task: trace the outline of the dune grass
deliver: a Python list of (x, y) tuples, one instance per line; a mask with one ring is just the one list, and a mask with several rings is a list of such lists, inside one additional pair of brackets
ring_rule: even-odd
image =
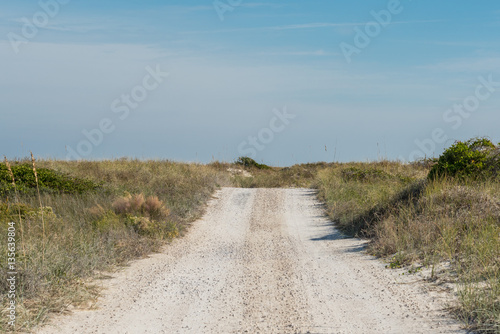
[(392, 268), (405, 266), (434, 268), (438, 264), (449, 263), (449, 269), (440, 278), (432, 271), (431, 280), (457, 283), (459, 304), (453, 307), (454, 315), (466, 324), (468, 328), (488, 333), (500, 333), (500, 179), (495, 179), (468, 181), (445, 177), (433, 180), (426, 177), (431, 168), (420, 164), (403, 164), (391, 162), (348, 164), (322, 169), (318, 174), (318, 184), (319, 198), (326, 203), (327, 213), (341, 230), (351, 235), (372, 239), (368, 251), (375, 255), (387, 258)]
[(235, 186), (247, 188), (270, 188), (293, 187), (312, 187), (315, 183), (318, 170), (327, 166), (327, 163), (316, 163), (312, 164), (302, 164), (289, 167), (280, 168), (276, 167), (263, 168), (253, 167), (246, 167), (245, 169), (249, 174), (251, 176), (247, 176), (239, 174), (233, 176), (232, 181)]
[[(15, 222), (17, 233), (17, 308), (16, 331), (28, 330), (45, 320), (51, 312), (59, 312), (72, 307), (87, 307), (98, 296), (98, 289), (87, 283), (99, 273), (127, 263), (131, 259), (142, 257), (157, 250), (171, 239), (183, 233), (187, 225), (202, 214), (204, 205), (218, 186), (229, 184), (229, 175), (209, 166), (177, 163), (165, 161), (121, 160), (92, 162), (88, 161), (72, 162), (45, 160), (36, 162), (38, 173), (36, 181), (29, 159), (10, 163), (17, 185), (14, 189), (6, 163), (0, 164), (0, 207), (1, 235), (7, 236), (8, 222)], [(0, 260), (0, 287), (2, 298), (2, 319), (7, 319), (7, 259), (3, 256)], [(13, 331), (3, 320), (0, 324), (0, 332)], [(0, 248), (6, 249), (7, 238), (0, 238)]]

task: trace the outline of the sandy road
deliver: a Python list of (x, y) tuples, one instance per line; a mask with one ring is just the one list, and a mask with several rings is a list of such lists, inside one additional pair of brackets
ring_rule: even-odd
[(424, 291), (421, 284), (411, 283), (411, 279), (384, 268), (384, 264), (363, 253), (364, 242), (357, 239), (343, 238), (324, 217), (312, 191), (304, 189), (247, 189), (225, 188), (216, 193), (217, 198), (211, 201), (204, 218), (194, 223), (187, 236), (172, 243), (161, 253), (136, 262), (105, 284), (106, 289), (96, 311), (77, 311), (72, 316), (56, 316), (48, 327), (41, 329), (39, 333), (278, 333), (461, 333), (457, 324), (447, 318), (435, 296)]

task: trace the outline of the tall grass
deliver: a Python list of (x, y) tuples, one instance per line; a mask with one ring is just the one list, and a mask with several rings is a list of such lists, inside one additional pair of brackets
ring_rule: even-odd
[[(234, 175), (232, 179), (233, 184), (238, 187), (251, 188), (269, 188), (292, 187), (315, 187), (317, 171), (329, 165), (325, 163), (314, 163), (310, 164), (302, 164), (289, 167), (280, 168), (274, 167), (263, 168), (255, 167), (244, 168), (251, 176), (239, 175)], [(235, 166), (242, 168), (241, 166)]]
[[(17, 307), (17, 331), (29, 330), (46, 319), (50, 313), (63, 311), (69, 307), (88, 307), (98, 295), (98, 289), (88, 283), (95, 275), (157, 250), (168, 241), (184, 232), (189, 223), (201, 215), (205, 204), (215, 189), (222, 185), (230, 185), (229, 175), (209, 166), (161, 161), (118, 160), (94, 162), (87, 161), (75, 162), (48, 160), (39, 160), (35, 162), (34, 158), (0, 165), (0, 184), (2, 181), (2, 168), (7, 167), (13, 177), (18, 175), (12, 185), (0, 185), (0, 235), (7, 235), (7, 222), (18, 221), (22, 229), (16, 247), (24, 250), (18, 253), (17, 262), (26, 264), (18, 267)], [(8, 288), (6, 282), (6, 257), (1, 257), (0, 286), (2, 309), (1, 317), (5, 320), (6, 293)], [(3, 320), (0, 324), (0, 332), (13, 331)], [(118, 202), (127, 200), (130, 210), (119, 207)], [(6, 249), (6, 238), (0, 238), (0, 249)], [(28, 164), (33, 168), (29, 176)]]
[(375, 255), (386, 257), (391, 261), (391, 268), (409, 265), (434, 268), (438, 263), (449, 263), (449, 270), (439, 278), (432, 270), (432, 280), (450, 281), (457, 284), (459, 304), (455, 306), (455, 315), (472, 329), (490, 333), (500, 333), (500, 179), (494, 179), (470, 182), (449, 178), (441, 178), (430, 181), (427, 177), (429, 168), (418, 164), (408, 165), (392, 162), (346, 164), (323, 169), (318, 174), (319, 197), (326, 203), (328, 214), (341, 230), (352, 235), (371, 238), (371, 242), (368, 250)]

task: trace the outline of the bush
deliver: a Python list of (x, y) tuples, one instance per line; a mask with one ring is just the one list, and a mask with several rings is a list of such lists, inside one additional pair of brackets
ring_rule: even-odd
[(264, 164), (260, 164), (255, 161), (254, 159), (247, 157), (239, 157), (235, 162), (235, 164), (241, 165), (245, 167), (253, 167), (259, 169), (270, 169), (272, 168)]
[(500, 162), (498, 158), (500, 148), (492, 143), (489, 139), (483, 138), (474, 138), (465, 142), (457, 141), (440, 156), (437, 162), (432, 168), (429, 173), (429, 178), (433, 179), (445, 176), (460, 178), (471, 178), (475, 179), (484, 178), (495, 177), (500, 169)]
[(151, 219), (147, 217), (127, 215), (126, 220), (126, 225), (132, 227), (137, 234), (144, 236), (154, 236), (161, 237), (169, 239), (177, 237), (179, 235), (179, 231), (177, 226), (175, 223), (167, 221), (163, 222), (156, 221)]
[[(95, 191), (100, 185), (88, 180), (72, 177), (50, 169), (44, 168), (37, 168), (38, 179), (39, 187), (41, 192), (54, 193), (79, 194)], [(20, 193), (33, 194), (36, 188), (36, 182), (34, 173), (31, 164), (26, 163), (11, 166), (14, 176), (17, 188)], [(0, 196), (6, 196), (13, 190), (12, 179), (5, 164), (0, 164)]]

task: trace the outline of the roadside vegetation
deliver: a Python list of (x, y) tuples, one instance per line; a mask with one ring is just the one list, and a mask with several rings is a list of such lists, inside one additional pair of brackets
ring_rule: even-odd
[[(499, 147), (482, 137), (465, 142), (458, 142), (444, 152), (440, 158), (409, 164), (390, 162), (336, 165), (320, 170), (317, 175), (319, 198), (326, 203), (327, 213), (341, 230), (349, 234), (371, 239), (369, 250), (372, 254), (388, 258), (390, 268), (410, 267), (412, 272), (427, 268), (431, 269), (430, 280), (439, 283), (450, 282), (458, 285), (459, 304), (453, 310), (456, 316), (471, 329), (487, 333), (500, 333), (500, 174)], [(438, 275), (435, 269), (438, 265), (447, 269)]]
[[(0, 164), (0, 227), (2, 236), (7, 236), (8, 222), (14, 222), (16, 231), (16, 259), (17, 279), (16, 293), (17, 331), (27, 330), (44, 321), (51, 312), (58, 312), (77, 307), (89, 308), (100, 292), (89, 281), (118, 266), (125, 265), (129, 260), (142, 257), (159, 250), (161, 246), (183, 233), (191, 222), (202, 214), (204, 205), (218, 186), (229, 184), (229, 175), (209, 166), (158, 161), (119, 160), (93, 162), (35, 161), (28, 159)], [(0, 332), (12, 331), (5, 321), (8, 314), (7, 258), (0, 257), (0, 287), (2, 306)], [(7, 249), (7, 238), (0, 238), (0, 249)]]
[(252, 159), (247, 157), (241, 157), (233, 164), (238, 168), (244, 168), (246, 173), (233, 175), (232, 181), (235, 186), (246, 188), (270, 188), (293, 187), (310, 187), (316, 180), (317, 171), (321, 168), (325, 168), (329, 164), (325, 163), (299, 164), (288, 167), (281, 168), (268, 166), (264, 164), (259, 164)]
[[(487, 333), (500, 333), (500, 147), (482, 137), (465, 142), (457, 142), (436, 159), (429, 159), (409, 164), (387, 161), (363, 163), (312, 163), (280, 168), (265, 165), (247, 157), (241, 157), (233, 163), (216, 162), (206, 165), (176, 163), (167, 161), (118, 160), (93, 162), (89, 161), (73, 162), (46, 160), (36, 162), (37, 177), (30, 159), (0, 164), (0, 216), (2, 235), (7, 235), (8, 222), (16, 222), (18, 282), (17, 301), (18, 329), (29, 329), (44, 321), (49, 313), (62, 311), (75, 307), (88, 307), (99, 293), (88, 281), (116, 267), (155, 251), (184, 232), (189, 224), (203, 213), (204, 205), (219, 186), (254, 187), (315, 187), (327, 213), (338, 228), (348, 235), (371, 239), (368, 251), (387, 260), (389, 269), (405, 267), (414, 272), (426, 269), (430, 272), (429, 280), (436, 284), (451, 283), (458, 287), (458, 303), (451, 311), (470, 328)], [(6, 272), (0, 271), (2, 296), (7, 293)], [(7, 299), (2, 297), (2, 315), (5, 320)], [(6, 268), (6, 258), (0, 260), (0, 268)], [(0, 245), (5, 250), (7, 241), (2, 238)], [(2, 322), (0, 331), (8, 330)]]

